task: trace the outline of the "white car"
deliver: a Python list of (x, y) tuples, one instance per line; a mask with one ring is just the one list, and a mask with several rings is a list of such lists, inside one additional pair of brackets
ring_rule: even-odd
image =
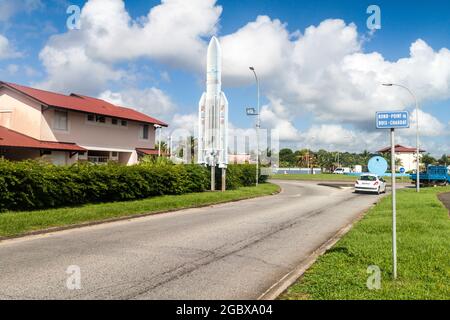
[(384, 179), (376, 175), (372, 174), (364, 174), (360, 176), (360, 178), (356, 181), (355, 186), (355, 193), (362, 192), (367, 192), (380, 194), (382, 193), (386, 193), (386, 183)]
[(349, 173), (351, 172), (350, 168), (338, 168), (334, 170), (333, 174), (344, 174)]

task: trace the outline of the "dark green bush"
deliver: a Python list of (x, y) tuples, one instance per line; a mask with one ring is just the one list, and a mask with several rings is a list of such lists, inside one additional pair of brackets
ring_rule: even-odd
[[(139, 199), (162, 195), (173, 195), (196, 192), (202, 192), (210, 189), (210, 172), (208, 168), (196, 165), (175, 165), (168, 163), (145, 163), (133, 166), (126, 166), (115, 164), (102, 165), (78, 164), (70, 166), (55, 166), (47, 163), (34, 161), (12, 162), (0, 159), (0, 211), (11, 210), (31, 210), (69, 206), (73, 206), (88, 203), (123, 201)], [(255, 165), (230, 165), (227, 172), (227, 189), (236, 189), (242, 186), (250, 186), (255, 184)], [(215, 170), (218, 174), (217, 182), (220, 189), (221, 170)], [(264, 176), (259, 181), (264, 182)]]

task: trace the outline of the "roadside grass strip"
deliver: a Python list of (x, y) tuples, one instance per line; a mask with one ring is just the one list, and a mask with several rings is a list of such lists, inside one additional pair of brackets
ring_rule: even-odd
[[(392, 280), (392, 217), (391, 196), (386, 197), (377, 205), (368, 211), (364, 218), (355, 224), (351, 231), (321, 257), (297, 282), (281, 295), (279, 299), (300, 300), (309, 299), (317, 300), (326, 299), (441, 299), (446, 300), (450, 299), (450, 222), (448, 210), (437, 198), (438, 193), (450, 192), (450, 187), (440, 187), (438, 188), (423, 188), (419, 195), (412, 189), (399, 190), (397, 198), (398, 280)], [(376, 268), (381, 271), (381, 282), (378, 290), (375, 284)]]
[(158, 213), (183, 209), (199, 207), (247, 199), (278, 193), (280, 190), (279, 186), (269, 183), (261, 184), (257, 187), (242, 187), (238, 189), (224, 192), (211, 192), (193, 193), (181, 195), (161, 196), (141, 200), (125, 202), (117, 202), (97, 204), (91, 204), (74, 207), (56, 209), (33, 211), (9, 212), (0, 213), (0, 237), (9, 237), (21, 235), (35, 231), (58, 227), (62, 227), (123, 217), (131, 217), (135, 215)]

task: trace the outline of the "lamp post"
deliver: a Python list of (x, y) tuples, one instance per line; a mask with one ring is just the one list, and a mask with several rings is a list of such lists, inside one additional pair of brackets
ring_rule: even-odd
[(416, 95), (409, 88), (405, 86), (400, 84), (390, 83), (384, 83), (383, 86), (387, 86), (390, 87), (395, 86), (400, 87), (408, 91), (409, 93), (413, 98), (415, 102), (416, 116), (416, 158), (417, 163), (416, 170), (417, 174), (416, 187), (416, 191), (420, 193), (420, 151), (419, 130), (419, 104)]
[(256, 186), (258, 186), (259, 182), (259, 155), (260, 151), (259, 140), (260, 118), (260, 85), (259, 80), (254, 67), (249, 67), (249, 68), (253, 73), (254, 74), (257, 86), (257, 110), (256, 114), (249, 114), (248, 109), (247, 110), (247, 114), (250, 115), (254, 115), (257, 117), (256, 124), (256, 134), (257, 142), (256, 163)]

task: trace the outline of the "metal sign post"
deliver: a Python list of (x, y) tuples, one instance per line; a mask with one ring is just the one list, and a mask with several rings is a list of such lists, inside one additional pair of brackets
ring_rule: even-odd
[(392, 247), (393, 269), (393, 278), (397, 280), (397, 246), (396, 223), (396, 175), (395, 152), (395, 128), (409, 128), (409, 113), (406, 111), (390, 111), (386, 112), (376, 112), (376, 129), (390, 129), (391, 151), (391, 162), (392, 196)]
[(392, 191), (392, 243), (393, 265), (393, 276), (395, 280), (397, 277), (397, 254), (396, 223), (396, 175), (395, 152), (395, 130), (393, 127), (391, 130), (391, 169)]

